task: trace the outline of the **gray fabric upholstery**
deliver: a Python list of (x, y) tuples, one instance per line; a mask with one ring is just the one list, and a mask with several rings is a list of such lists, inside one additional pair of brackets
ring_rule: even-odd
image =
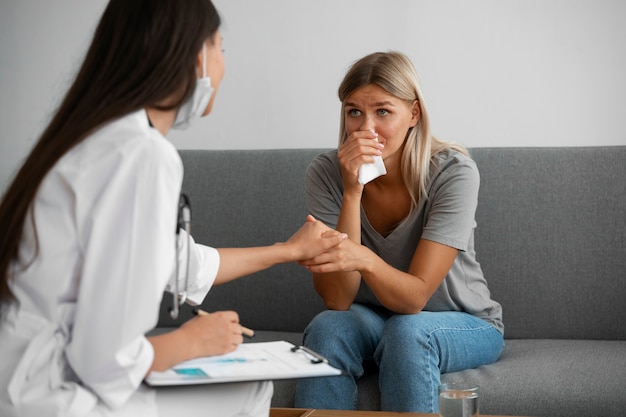
[(626, 318), (626, 196), (626, 147), (596, 148), (473, 149), (472, 153), (481, 173), (481, 186), (477, 216), (476, 244), (478, 257), (495, 298), (503, 304), (506, 338), (521, 338), (626, 339), (626, 321), (617, 318)]
[[(500, 361), (481, 368), (443, 375), (444, 380), (468, 379), (481, 385), (481, 413), (490, 414), (554, 416), (621, 416), (626, 408), (626, 302), (626, 146), (577, 148), (477, 148), (470, 150), (482, 175), (477, 214), (476, 249), (494, 299), (503, 304), (506, 346)], [(287, 239), (305, 220), (303, 177), (308, 163), (324, 149), (284, 150), (180, 151), (185, 167), (184, 191), (189, 194), (193, 210), (192, 233), (198, 242), (218, 247), (264, 245)], [(242, 323), (258, 331), (256, 341), (283, 339), (299, 344), (302, 330), (314, 315), (325, 308), (313, 289), (308, 271), (295, 265), (282, 265), (213, 289), (202, 305), (208, 311), (231, 309), (239, 313)], [(359, 409), (380, 408), (375, 368), (359, 381)], [(276, 381), (273, 406), (292, 407), (294, 381)], [(163, 298), (159, 327), (176, 326), (191, 315), (186, 307), (176, 323), (167, 314), (170, 297)]]

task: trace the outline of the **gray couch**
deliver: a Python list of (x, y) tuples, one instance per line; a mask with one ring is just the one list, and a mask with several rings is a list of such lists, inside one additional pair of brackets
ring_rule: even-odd
[[(482, 414), (549, 416), (623, 416), (626, 411), (626, 146), (577, 148), (478, 148), (470, 150), (482, 175), (475, 236), (478, 256), (494, 298), (503, 304), (506, 346), (500, 360), (488, 366), (443, 375), (443, 381), (467, 380), (480, 384)], [(322, 149), (295, 150), (181, 151), (185, 167), (184, 189), (190, 196), (193, 212), (192, 233), (197, 241), (218, 247), (264, 245), (287, 239), (305, 220), (303, 177), (307, 165)], [(278, 266), (212, 290), (202, 305), (208, 311), (230, 309), (238, 311), (242, 323), (258, 331), (254, 341), (285, 340), (300, 345), (302, 331), (314, 315), (325, 308), (313, 289), (309, 272), (295, 264)], [(359, 381), (359, 409), (380, 409), (375, 369)], [(295, 381), (275, 381), (274, 407), (292, 407)], [(176, 326), (166, 312), (170, 298), (164, 297), (158, 327)], [(190, 309), (184, 308), (180, 320), (190, 318)]]

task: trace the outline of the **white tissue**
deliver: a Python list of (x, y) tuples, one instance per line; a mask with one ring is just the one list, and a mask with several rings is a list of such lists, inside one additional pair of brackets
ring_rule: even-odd
[(374, 158), (374, 163), (369, 163), (361, 165), (359, 169), (358, 178), (358, 182), (363, 185), (364, 185), (376, 178), (387, 173), (386, 168), (383, 161), (381, 156), (377, 155)]

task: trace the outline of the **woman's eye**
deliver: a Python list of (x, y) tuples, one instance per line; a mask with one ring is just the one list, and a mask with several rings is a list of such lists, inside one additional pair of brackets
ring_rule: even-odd
[(385, 116), (389, 114), (389, 111), (385, 109), (380, 109), (377, 111), (380, 116)]
[(356, 117), (360, 115), (362, 113), (359, 110), (355, 109), (349, 109), (348, 111), (348, 115), (351, 117)]

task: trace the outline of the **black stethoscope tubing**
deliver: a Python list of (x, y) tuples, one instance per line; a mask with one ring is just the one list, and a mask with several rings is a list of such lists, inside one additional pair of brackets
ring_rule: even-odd
[[(170, 310), (170, 315), (172, 319), (177, 320), (179, 313), (181, 304), (184, 304), (187, 300), (187, 296), (189, 275), (191, 220), (191, 208), (189, 199), (186, 194), (181, 193), (179, 201), (177, 217), (175, 245), (175, 272), (173, 298), (173, 304)], [(187, 242), (187, 254), (184, 289), (181, 293), (179, 290), (179, 270), (180, 264), (178, 255), (180, 230), (185, 229)]]

